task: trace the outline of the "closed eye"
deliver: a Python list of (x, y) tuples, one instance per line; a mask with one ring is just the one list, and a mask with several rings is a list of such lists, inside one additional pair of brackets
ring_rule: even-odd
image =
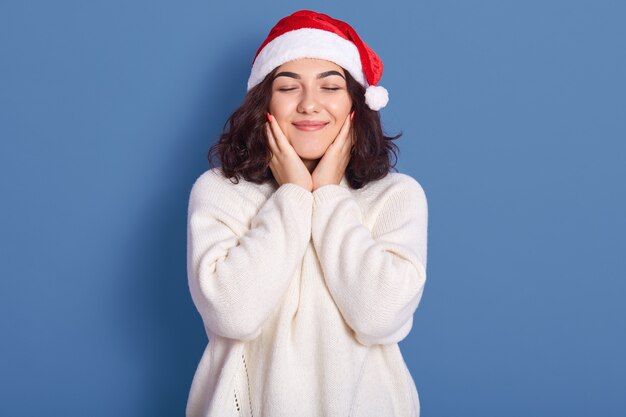
[[(323, 89), (328, 90), (337, 91), (335, 90), (339, 90), (342, 88), (334, 87), (336, 88), (327, 87), (323, 87)], [(277, 90), (280, 91), (291, 91), (296, 89), (298, 88), (281, 88)]]

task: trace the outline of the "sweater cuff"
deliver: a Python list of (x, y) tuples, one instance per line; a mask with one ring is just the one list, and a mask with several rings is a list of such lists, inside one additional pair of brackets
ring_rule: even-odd
[(316, 189), (312, 193), (314, 200), (314, 204), (317, 205), (335, 201), (352, 195), (349, 190), (339, 185), (335, 184), (327, 184), (323, 186)]

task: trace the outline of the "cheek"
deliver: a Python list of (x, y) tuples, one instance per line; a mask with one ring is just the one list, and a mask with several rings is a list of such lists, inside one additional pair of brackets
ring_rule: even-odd
[(271, 114), (274, 120), (277, 122), (280, 129), (288, 138), (289, 134), (287, 133), (289, 126), (289, 108), (285, 100), (280, 98), (272, 97), (270, 100), (269, 108), (268, 110)]
[(333, 114), (337, 118), (343, 120), (347, 115), (351, 109), (352, 105), (350, 97), (346, 94), (344, 97), (340, 97), (332, 99), (327, 102), (327, 107)]
[(288, 95), (282, 95), (274, 94), (270, 100), (270, 109), (272, 113), (277, 115), (280, 114), (284, 114), (288, 112), (297, 105), (297, 101), (292, 97)]
[(334, 124), (331, 129), (328, 130), (326, 136), (326, 140), (329, 144), (333, 141), (334, 141), (338, 134), (341, 129), (341, 125), (339, 124)]
[(277, 111), (280, 107), (280, 105), (278, 104), (276, 99), (272, 98), (270, 101), (269, 106), (269, 110), (268, 110), (272, 115), (276, 115)]
[(294, 107), (293, 100), (289, 100), (289, 98), (281, 97), (277, 98), (273, 97), (270, 101), (269, 111), (277, 122), (281, 129), (285, 132), (289, 127), (289, 121), (291, 116), (294, 111)]

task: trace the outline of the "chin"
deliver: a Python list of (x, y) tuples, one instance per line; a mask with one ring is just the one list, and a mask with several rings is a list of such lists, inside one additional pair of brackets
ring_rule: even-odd
[(311, 160), (316, 160), (322, 158), (324, 154), (324, 151), (302, 150), (296, 149), (296, 152), (298, 156), (302, 159)]
[(299, 156), (304, 159), (318, 159), (322, 157), (326, 151), (330, 143), (322, 143), (324, 144), (309, 142), (310, 143), (297, 142), (292, 145)]

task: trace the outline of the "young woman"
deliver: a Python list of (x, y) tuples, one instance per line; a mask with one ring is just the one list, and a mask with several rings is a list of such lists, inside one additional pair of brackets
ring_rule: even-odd
[(244, 104), (231, 115), (229, 128), (209, 151), (209, 162), (217, 155), (222, 165), (203, 172), (191, 187), (188, 217), (188, 275), (191, 297), (202, 318), (209, 341), (193, 379), (187, 406), (187, 417), (377, 416), (419, 417), (420, 404), (416, 388), (397, 343), (408, 335), (425, 285), (427, 245), (427, 201), (421, 185), (409, 175), (391, 171), (396, 137), (383, 136), (378, 110), (389, 101), (385, 88), (375, 85), (382, 74), (382, 62), (349, 25), (324, 14), (302, 10), (280, 20), (255, 54)]

